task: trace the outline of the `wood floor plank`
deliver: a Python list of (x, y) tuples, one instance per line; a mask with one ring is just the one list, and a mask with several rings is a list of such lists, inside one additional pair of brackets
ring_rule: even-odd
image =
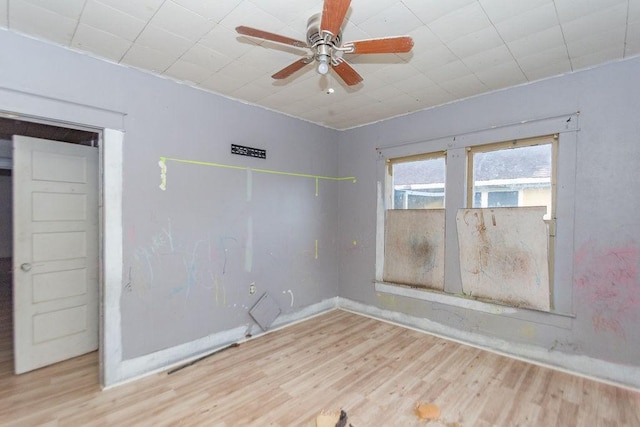
[[(18, 376), (12, 374), (11, 327), (5, 323), (0, 328), (0, 425), (59, 426), (97, 425), (188, 426), (314, 426), (316, 416), (323, 410), (346, 410), (353, 426), (548, 426), (558, 425), (611, 426), (640, 426), (640, 393), (604, 384), (537, 366), (346, 312), (336, 310), (220, 352), (171, 374), (160, 373), (102, 392), (98, 384), (96, 352)], [(417, 402), (436, 403), (442, 409), (439, 419), (427, 422), (417, 418), (414, 412)], [(8, 293), (0, 289), (0, 319), (10, 319), (1, 309), (11, 305), (1, 299)]]

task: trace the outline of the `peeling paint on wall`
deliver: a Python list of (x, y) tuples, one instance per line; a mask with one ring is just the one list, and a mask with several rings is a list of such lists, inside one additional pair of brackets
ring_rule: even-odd
[(607, 248), (599, 248), (596, 242), (590, 241), (583, 244), (575, 256), (575, 286), (578, 300), (592, 308), (592, 324), (595, 332), (612, 333), (622, 339), (625, 339), (625, 325), (635, 321), (639, 318), (640, 303), (640, 284), (639, 279), (640, 249), (634, 241), (619, 246)]

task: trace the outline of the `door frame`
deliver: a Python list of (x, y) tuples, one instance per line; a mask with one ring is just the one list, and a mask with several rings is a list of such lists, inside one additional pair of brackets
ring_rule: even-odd
[(108, 109), (53, 98), (23, 91), (0, 87), (0, 115), (6, 118), (90, 131), (100, 133), (99, 150), (98, 208), (99, 216), (99, 308), (99, 380), (102, 387), (107, 387), (122, 380), (120, 369), (122, 358), (120, 311), (120, 298), (122, 282), (123, 249), (122, 244), (122, 203), (124, 123), (125, 113)]

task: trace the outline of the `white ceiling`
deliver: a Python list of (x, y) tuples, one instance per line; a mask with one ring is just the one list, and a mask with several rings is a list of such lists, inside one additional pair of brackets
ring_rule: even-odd
[(407, 34), (413, 37), (415, 43), (412, 53), (351, 56), (348, 60), (364, 78), (364, 82), (347, 89), (335, 75), (319, 76), (310, 65), (282, 82), (270, 79), (270, 75), (307, 54), (307, 50), (239, 36), (233, 29), (239, 25), (250, 26), (305, 41), (307, 18), (322, 10), (322, 0), (0, 0), (0, 26), (123, 64), (143, 69), (211, 91), (336, 129), (344, 129), (423, 109), (467, 97), (640, 54), (640, 0), (353, 0), (343, 30), (343, 41)]

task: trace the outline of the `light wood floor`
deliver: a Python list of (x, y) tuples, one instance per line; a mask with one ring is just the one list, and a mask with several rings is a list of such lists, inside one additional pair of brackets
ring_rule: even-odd
[[(19, 376), (12, 375), (10, 316), (0, 313), (0, 425), (81, 425), (290, 426), (314, 426), (319, 411), (345, 409), (353, 427), (391, 426), (543, 426), (640, 426), (640, 394), (525, 363), (342, 311), (334, 311), (221, 352), (172, 374), (161, 373), (103, 392), (98, 385), (97, 354), (93, 353)], [(416, 402), (433, 402), (440, 406), (442, 413), (437, 421), (421, 421), (412, 413)]]

